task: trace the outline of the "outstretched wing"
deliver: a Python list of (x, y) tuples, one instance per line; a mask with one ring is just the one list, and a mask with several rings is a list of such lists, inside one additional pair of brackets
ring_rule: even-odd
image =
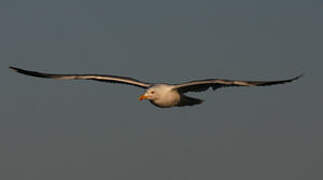
[(15, 67), (8, 67), (11, 69), (19, 73), (20, 73), (31, 76), (43, 78), (57, 79), (64, 80), (93, 80), (106, 82), (115, 83), (119, 83), (124, 84), (131, 85), (143, 88), (147, 88), (151, 86), (152, 84), (139, 81), (132, 78), (110, 75), (89, 74), (53, 74), (38, 72), (26, 70)]
[(214, 91), (215, 90), (222, 87), (239, 86), (268, 86), (272, 85), (288, 83), (296, 80), (303, 76), (303, 74), (302, 74), (293, 78), (285, 80), (271, 81), (246, 81), (234, 80), (214, 79), (210, 79), (202, 80), (187, 82), (180, 84), (175, 85), (174, 89), (177, 89), (179, 92), (184, 93), (191, 91), (195, 92), (199, 92), (204, 91), (211, 87)]

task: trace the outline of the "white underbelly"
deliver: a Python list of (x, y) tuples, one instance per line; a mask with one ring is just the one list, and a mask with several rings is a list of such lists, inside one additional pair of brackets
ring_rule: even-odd
[(151, 103), (159, 107), (164, 107), (164, 108), (168, 107), (172, 107), (177, 105), (180, 101), (180, 95), (175, 91), (170, 93), (168, 93), (161, 98), (157, 100), (151, 101)]

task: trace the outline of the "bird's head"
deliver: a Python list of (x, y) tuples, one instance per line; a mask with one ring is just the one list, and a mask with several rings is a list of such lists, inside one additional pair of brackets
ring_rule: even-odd
[(139, 97), (140, 102), (141, 101), (145, 99), (152, 100), (156, 100), (159, 96), (160, 92), (159, 94), (159, 89), (154, 87), (152, 87), (148, 89), (144, 94)]

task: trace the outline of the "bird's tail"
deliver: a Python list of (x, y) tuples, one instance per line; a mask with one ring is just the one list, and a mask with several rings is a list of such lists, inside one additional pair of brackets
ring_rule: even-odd
[(176, 106), (190, 106), (197, 105), (203, 103), (203, 100), (187, 96), (183, 95), (182, 94), (181, 99), (178, 105)]

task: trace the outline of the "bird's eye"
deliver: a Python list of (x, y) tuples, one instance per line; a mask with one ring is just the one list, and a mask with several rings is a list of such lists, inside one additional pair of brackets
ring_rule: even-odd
[(154, 94), (156, 92), (152, 91), (151, 90), (151, 94)]

